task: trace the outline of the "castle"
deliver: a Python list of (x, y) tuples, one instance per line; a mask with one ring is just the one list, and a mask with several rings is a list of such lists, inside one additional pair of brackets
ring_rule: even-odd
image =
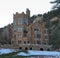
[[(49, 32), (47, 28), (45, 27), (45, 23), (47, 23), (43, 21), (43, 16), (38, 16), (34, 19), (33, 23), (31, 23), (30, 12), (30, 11), (28, 8), (26, 11), (26, 15), (24, 12), (20, 13), (16, 12), (16, 14), (13, 14), (13, 24), (9, 26), (12, 28), (9, 28), (10, 32), (7, 34), (12, 33), (9, 35), (11, 43), (11, 45), (14, 45), (12, 46), (21, 50), (51, 50), (51, 46), (47, 43), (49, 43)], [(12, 30), (12, 32), (10, 31)], [(13, 26), (14, 27), (12, 27), (12, 26)], [(4, 33), (4, 32), (3, 31), (3, 33)], [(12, 36), (10, 36), (10, 35), (11, 35)], [(7, 36), (7, 37), (8, 37), (9, 36)]]

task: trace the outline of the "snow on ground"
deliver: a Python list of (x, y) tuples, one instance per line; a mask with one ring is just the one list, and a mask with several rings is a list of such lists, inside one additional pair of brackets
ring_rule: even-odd
[(17, 51), (13, 49), (0, 49), (0, 55), (5, 54), (11, 53)]
[(27, 52), (31, 55), (49, 55), (56, 56), (60, 56), (60, 52), (52, 51), (34, 51), (30, 50)]
[(54, 51), (38, 51), (32, 50), (28, 50), (28, 53), (21, 52), (16, 55), (25, 56), (29, 56), (33, 55), (31, 56), (37, 55), (41, 55), (52, 56), (59, 56), (60, 58), (60, 52)]
[(31, 56), (29, 54), (22, 52), (21, 52), (16, 55), (20, 56)]
[[(28, 50), (28, 52), (26, 54), (25, 52), (21, 52), (17, 53), (17, 56), (35, 56), (33, 55), (40, 56), (38, 55), (47, 56), (59, 56), (60, 58), (60, 52), (54, 51), (40, 51), (32, 50)], [(4, 54), (13, 53), (11, 52), (16, 52), (16, 49), (0, 49), (0, 55)]]

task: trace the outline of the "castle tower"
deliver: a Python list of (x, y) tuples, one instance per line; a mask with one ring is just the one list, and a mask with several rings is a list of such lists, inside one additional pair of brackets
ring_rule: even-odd
[(16, 45), (18, 45), (26, 43), (28, 40), (27, 38), (28, 34), (28, 28), (30, 15), (30, 12), (27, 8), (26, 15), (24, 12), (20, 13), (16, 12), (17, 13), (13, 15), (13, 36), (12, 43)]
[(26, 11), (27, 18), (29, 19), (28, 21), (29, 23), (28, 23), (30, 26), (30, 11), (28, 8)]
[(26, 11), (27, 16), (30, 17), (30, 10), (28, 8)]

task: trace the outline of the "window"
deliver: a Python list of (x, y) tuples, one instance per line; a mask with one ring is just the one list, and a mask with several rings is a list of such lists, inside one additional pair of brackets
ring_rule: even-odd
[(37, 28), (35, 28), (34, 31), (37, 32), (40, 30)]
[(14, 38), (16, 38), (16, 34), (14, 34)]
[(37, 38), (41, 38), (41, 34), (38, 28), (35, 28), (34, 30), (36, 33)]
[(24, 29), (24, 33), (28, 33), (27, 29), (25, 27)]
[(24, 28), (24, 37), (27, 37), (27, 34), (28, 32), (26, 28)]
[(28, 34), (24, 33), (24, 37), (27, 37), (27, 35)]
[(37, 34), (37, 38), (41, 38), (41, 34), (38, 30)]
[(26, 26), (27, 23), (27, 19), (25, 17), (24, 19), (24, 23)]
[(16, 28), (14, 28), (14, 32), (16, 32)]
[(16, 23), (16, 19), (15, 18), (13, 22), (15, 23), (13, 23), (15, 27)]
[(14, 41), (12, 41), (12, 44), (14, 44)]
[(46, 33), (46, 30), (44, 30), (44, 33)]
[(18, 34), (18, 37), (21, 38), (22, 36), (22, 34)]
[(48, 35), (43, 36), (46, 38), (44, 39), (48, 39)]
[(37, 44), (41, 44), (41, 41), (37, 40)]
[(24, 41), (24, 44), (26, 44), (26, 41)]
[(18, 32), (22, 32), (22, 28), (18, 28)]
[(27, 42), (30, 43), (30, 41)]
[(47, 33), (48, 31), (48, 29), (46, 29), (45, 28), (44, 33)]
[(18, 44), (21, 44), (21, 42), (22, 41), (18, 40)]
[(45, 41), (43, 44), (46, 45)]
[(37, 34), (37, 38), (41, 38), (41, 35), (39, 34)]
[(22, 18), (18, 18), (18, 23), (19, 25), (22, 24)]

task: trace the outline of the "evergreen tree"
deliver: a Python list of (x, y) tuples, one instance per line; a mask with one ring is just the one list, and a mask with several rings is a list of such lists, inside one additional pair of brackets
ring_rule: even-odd
[(53, 9), (58, 8), (60, 8), (60, 0), (56, 0), (51, 2), (51, 3), (56, 5), (53, 6)]

